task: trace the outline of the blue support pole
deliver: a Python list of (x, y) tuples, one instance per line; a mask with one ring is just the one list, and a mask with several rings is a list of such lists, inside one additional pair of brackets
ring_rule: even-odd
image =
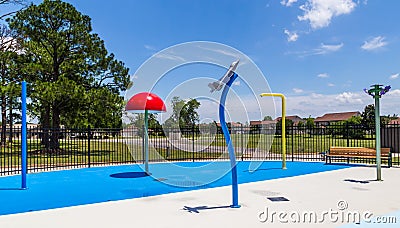
[(22, 138), (21, 147), (21, 182), (22, 180), (21, 187), (23, 189), (27, 189), (26, 177), (27, 175), (27, 125), (26, 110), (27, 106), (26, 102), (27, 96), (27, 86), (25, 81), (23, 81), (22, 84), (22, 92), (21, 96), (22, 108), (22, 114), (21, 112), (22, 117), (21, 136), (22, 134), (21, 140)]
[(229, 131), (226, 124), (225, 115), (225, 104), (227, 95), (229, 91), (230, 87), (234, 81), (238, 76), (235, 72), (231, 77), (229, 81), (227, 82), (221, 95), (219, 109), (219, 115), (221, 126), (228, 148), (229, 156), (231, 165), (232, 181), (232, 202), (233, 202), (231, 206), (233, 208), (239, 208), (240, 206), (238, 203), (238, 181), (237, 174), (236, 157), (234, 152), (234, 148), (230, 137)]

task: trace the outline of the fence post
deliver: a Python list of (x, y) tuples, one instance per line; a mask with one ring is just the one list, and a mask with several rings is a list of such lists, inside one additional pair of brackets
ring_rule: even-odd
[(241, 135), (240, 133), (241, 137), (241, 158), (242, 162), (244, 158), (244, 152), (243, 143), (244, 145), (243, 140), (243, 135), (244, 133), (243, 128), (243, 124), (241, 124), (241, 130), (240, 131)]
[(88, 136), (88, 168), (92, 167), (91, 166), (91, 143), (90, 145), (91, 139), (91, 128), (89, 124), (88, 128), (88, 132), (87, 130)]
[[(294, 161), (294, 127), (292, 123), (291, 126), (291, 134), (290, 132), (291, 136), (291, 153), (292, 161)], [(298, 152), (299, 154), (299, 151)]]
[(346, 123), (346, 131), (347, 143), (347, 147), (349, 147), (349, 137), (350, 139), (349, 135), (350, 137), (349, 130), (349, 125), (347, 121)]

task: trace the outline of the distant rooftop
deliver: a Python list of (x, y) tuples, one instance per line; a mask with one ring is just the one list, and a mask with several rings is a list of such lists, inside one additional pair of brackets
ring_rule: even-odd
[(400, 124), (400, 117), (397, 117), (397, 118), (390, 121), (389, 124)]
[(358, 111), (353, 111), (355, 112), (349, 112), (333, 113), (329, 113), (325, 114), (321, 117), (317, 117), (314, 121), (315, 122), (328, 122), (339, 121), (343, 121), (348, 119), (354, 116), (359, 116), (362, 114)]

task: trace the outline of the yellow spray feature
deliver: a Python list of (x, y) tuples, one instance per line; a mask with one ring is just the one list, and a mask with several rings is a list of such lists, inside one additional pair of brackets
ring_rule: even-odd
[(277, 93), (264, 93), (260, 94), (261, 97), (268, 96), (276, 97), (280, 97), (282, 101), (281, 104), (282, 102), (282, 138), (281, 136), (282, 144), (282, 169), (286, 169), (286, 128), (285, 122), (286, 112), (286, 102), (285, 97), (283, 94)]

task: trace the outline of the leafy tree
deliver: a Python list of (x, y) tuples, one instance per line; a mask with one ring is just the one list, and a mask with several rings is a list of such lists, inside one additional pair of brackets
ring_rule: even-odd
[(306, 121), (305, 125), (307, 129), (313, 129), (315, 126), (314, 117), (313, 119), (310, 115), (306, 120)]
[[(372, 104), (365, 106), (363, 113), (361, 114), (362, 120), (362, 125), (367, 128), (372, 129), (372, 132), (375, 132), (375, 106)], [(380, 122), (381, 126), (388, 124), (391, 119), (396, 118), (396, 116), (390, 117), (390, 115), (386, 116), (381, 116), (380, 118)]]
[[(293, 121), (290, 119), (285, 118), (285, 124), (286, 128), (285, 128), (287, 133), (290, 133), (288, 132), (289, 128), (290, 127), (294, 125)], [(282, 132), (281, 133), (282, 127), (282, 118), (280, 119), (279, 120), (276, 125), (276, 132), (277, 134), (281, 134)]]
[[(12, 117), (14, 116), (13, 111), (15, 108), (16, 100), (16, 96), (19, 96), (20, 90), (20, 86), (18, 83), (19, 80), (20, 82), (18, 62), (19, 57), (18, 53), (20, 49), (19, 45), (19, 41), (15, 33), (6, 26), (4, 25), (0, 25), (0, 93), (1, 115), (1, 144), (3, 147), (6, 143), (6, 132), (7, 122), (10, 124), (10, 129), (12, 126)], [(7, 121), (7, 109), (9, 110), (9, 121)]]
[(362, 117), (360, 116), (352, 116), (352, 117), (345, 121), (341, 121), (334, 125), (331, 125), (327, 127), (328, 129), (328, 133), (333, 135), (334, 136), (340, 136), (344, 138), (362, 139), (365, 135), (365, 132), (366, 128), (361, 124), (362, 122)]
[[(142, 136), (143, 132), (144, 122), (144, 114), (140, 113), (136, 113), (138, 114), (135, 114), (133, 120), (132, 118), (132, 123), (138, 130), (138, 135), (141, 136)], [(148, 128), (151, 129), (161, 129), (161, 125), (157, 119), (158, 114), (156, 113), (149, 113), (148, 116)]]
[(346, 125), (346, 132), (344, 132), (343, 137), (347, 138), (347, 137), (351, 138), (355, 138), (359, 139), (364, 138), (364, 129), (362, 125), (361, 126), (362, 121), (362, 117), (358, 116), (352, 116), (351, 118), (345, 121), (344, 120), (344, 125)]
[[(286, 128), (292, 126), (294, 125), (292, 124), (294, 124), (292, 120), (290, 119), (285, 118), (285, 122)], [(282, 124), (282, 119), (278, 119), (280, 120), (278, 121), (276, 126), (280, 128), (281, 128)]]
[[(120, 92), (127, 88), (129, 81), (128, 70), (122, 62), (115, 60), (113, 54), (108, 54), (103, 42), (96, 33), (92, 33), (91, 22), (89, 17), (78, 12), (71, 4), (56, 0), (45, 0), (39, 5), (32, 5), (16, 14), (9, 22), (10, 27), (16, 31), (24, 38), (23, 50), (30, 59), (25, 65), (25, 71), (29, 72), (27, 79), (30, 84), (30, 98), (35, 101), (30, 104), (30, 110), (33, 115), (37, 116), (43, 128), (59, 128), (63, 122), (67, 127), (89, 125), (96, 127), (108, 126), (107, 118), (112, 117), (113, 127), (121, 126), (121, 121), (116, 121), (122, 114), (123, 99), (118, 97)], [(58, 133), (46, 134), (41, 142), (49, 149), (59, 148)], [(96, 115), (87, 110), (95, 107)]]
[(375, 124), (375, 108), (373, 104), (368, 104), (370, 105), (365, 106), (364, 110), (361, 115), (362, 119), (362, 125), (368, 128), (374, 128)]
[(263, 119), (263, 121), (272, 121), (273, 120), (271, 116), (265, 116)]
[(195, 125), (199, 120), (199, 115), (196, 110), (200, 107), (200, 102), (199, 102), (195, 99), (190, 98), (187, 102), (186, 101), (180, 114), (180, 120), (181, 124), (188, 125)]
[(182, 127), (195, 125), (199, 120), (199, 115), (196, 110), (200, 107), (200, 102), (199, 102), (195, 99), (190, 99), (187, 101), (182, 100), (178, 97), (173, 97), (171, 102), (172, 102), (173, 113), (170, 118), (165, 121), (164, 126), (171, 127)]

